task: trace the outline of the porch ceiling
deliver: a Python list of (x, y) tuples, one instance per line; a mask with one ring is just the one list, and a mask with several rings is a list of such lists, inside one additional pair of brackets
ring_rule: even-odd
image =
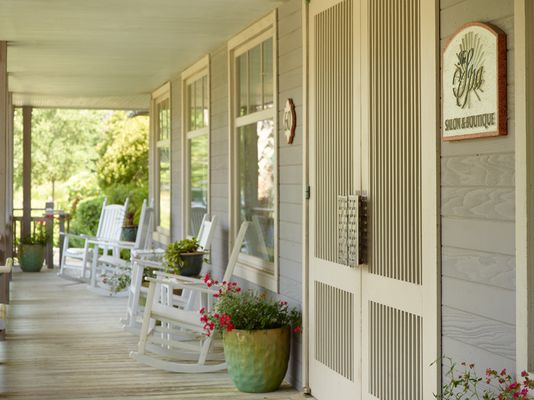
[(150, 92), (179, 73), (209, 51), (224, 43), (227, 39), (284, 1), (270, 0), (0, 0), (0, 40), (8, 40), (8, 60), (9, 90), (14, 93), (14, 105), (30, 105), (40, 107), (143, 109), (148, 108)]

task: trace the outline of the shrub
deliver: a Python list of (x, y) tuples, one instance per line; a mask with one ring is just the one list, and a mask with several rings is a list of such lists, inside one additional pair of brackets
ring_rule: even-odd
[[(77, 234), (95, 235), (97, 231), (100, 217), (102, 209), (102, 205), (104, 200), (104, 196), (99, 196), (80, 201), (77, 205), (71, 221), (70, 232)], [(71, 247), (83, 247), (84, 241), (73, 237), (70, 242)]]
[(108, 199), (108, 204), (123, 204), (128, 197), (129, 199), (129, 203), (126, 218), (127, 220), (126, 225), (138, 224), (142, 206), (143, 200), (148, 199), (148, 185), (140, 186), (142, 187), (126, 184), (119, 184), (108, 187), (104, 192)]

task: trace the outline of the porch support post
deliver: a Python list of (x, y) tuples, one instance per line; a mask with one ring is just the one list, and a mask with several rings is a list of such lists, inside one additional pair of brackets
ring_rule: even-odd
[(31, 233), (31, 134), (32, 112), (32, 107), (24, 106), (23, 109), (23, 217), (21, 231), (21, 237), (25, 237)]
[(515, 0), (514, 7), (514, 57), (515, 68), (514, 72), (515, 108), (515, 154), (516, 188), (515, 242), (516, 250), (516, 367), (518, 373), (523, 370), (534, 371), (534, 344), (532, 340), (534, 332), (534, 205), (532, 200), (534, 195), (534, 115), (532, 111), (534, 104), (534, 79), (531, 72), (534, 67), (534, 27), (532, 23), (534, 16), (534, 3), (529, 0)]
[(9, 219), (8, 221), (7, 186), (9, 181), (7, 168), (9, 155), (8, 128), (8, 96), (7, 73), (7, 41), (0, 41), (0, 264), (3, 265), (6, 257), (9, 240), (7, 238), (9, 234), (8, 227)]
[(13, 94), (8, 92), (7, 109), (7, 130), (6, 151), (6, 155), (5, 159), (6, 163), (6, 187), (5, 191), (6, 195), (6, 207), (5, 212), (7, 224), (6, 237), (6, 257), (13, 257), (14, 244), (13, 225), (13, 186), (14, 166), (13, 162), (14, 146), (14, 117)]

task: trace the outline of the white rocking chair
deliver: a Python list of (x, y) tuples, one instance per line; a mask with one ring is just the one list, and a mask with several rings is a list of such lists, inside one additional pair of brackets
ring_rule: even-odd
[[(91, 284), (88, 289), (98, 294), (110, 296), (124, 297), (128, 295), (129, 282), (123, 291), (118, 291), (114, 288), (118, 282), (112, 283), (120, 277), (124, 279), (131, 279), (132, 264), (131, 260), (125, 260), (115, 255), (104, 254), (93, 259), (91, 278)], [(143, 203), (140, 216), (138, 229), (135, 242), (120, 241), (115, 243), (109, 243), (120, 250), (123, 249), (130, 250), (131, 257), (138, 251), (149, 250), (152, 246), (152, 239), (154, 212), (153, 207), (147, 207), (146, 199)]]
[[(158, 289), (162, 286), (185, 289), (199, 293), (201, 304), (209, 310), (213, 305), (213, 294), (218, 293), (218, 287), (209, 288), (198, 280), (164, 273), (162, 278), (157, 279), (149, 278), (150, 282), (137, 351), (130, 353), (130, 356), (140, 362), (166, 371), (188, 373), (205, 373), (218, 371), (226, 369), (222, 347), (219, 343), (214, 343), (215, 335), (205, 336), (198, 310), (185, 310), (169, 304), (165, 296), (157, 296)], [(243, 222), (235, 242), (223, 279), (227, 281), (232, 277), (249, 223)], [(161, 326), (156, 325), (156, 321), (161, 321)]]
[[(107, 205), (107, 199), (105, 199), (103, 205), (96, 236), (92, 237), (87, 235), (77, 235), (63, 232), (59, 233), (64, 237), (63, 249), (58, 276), (68, 279), (80, 281), (86, 281), (90, 280), (91, 270), (89, 262), (93, 261), (92, 255), (100, 249), (107, 255), (111, 250), (114, 255), (118, 256), (118, 249), (111, 244), (119, 241), (122, 229), (124, 219), (128, 204), (128, 198), (123, 205)], [(69, 240), (72, 238), (81, 238), (84, 242), (84, 248), (69, 248)], [(66, 270), (74, 270), (76, 275), (67, 274)]]
[[(142, 286), (144, 273), (145, 269), (149, 268), (163, 272), (164, 267), (161, 261), (164, 251), (163, 249), (156, 249), (151, 251), (136, 251), (132, 252), (132, 271), (130, 287), (128, 293), (128, 298), (127, 315), (121, 322), (125, 330), (137, 335), (139, 334), (145, 304), (141, 304), (142, 300), (145, 300), (147, 295), (147, 288)], [(215, 229), (218, 221), (218, 217), (213, 215), (210, 221), (207, 214), (203, 217), (199, 233), (199, 244), (201, 249), (206, 252), (210, 251)], [(176, 297), (175, 302), (183, 307), (188, 302), (193, 301), (193, 295), (189, 292), (183, 290), (183, 296)], [(197, 281), (194, 278), (189, 278)]]

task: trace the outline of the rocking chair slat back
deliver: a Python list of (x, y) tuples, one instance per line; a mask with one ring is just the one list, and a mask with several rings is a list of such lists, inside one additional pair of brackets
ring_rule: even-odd
[(154, 207), (146, 207), (146, 200), (144, 200), (140, 216), (139, 222), (139, 226), (136, 238), (134, 249), (139, 249), (144, 250), (152, 248), (152, 237), (154, 217)]
[(128, 198), (123, 205), (105, 205), (103, 208), (101, 219), (96, 237), (100, 239), (112, 241), (120, 240), (121, 233), (125, 215), (128, 205)]
[(198, 238), (199, 244), (202, 250), (206, 251), (210, 250), (211, 245), (214, 235), (215, 228), (217, 225), (218, 220), (218, 216), (213, 216), (211, 220), (208, 219), (208, 214), (205, 214), (202, 221), (199, 232)]

